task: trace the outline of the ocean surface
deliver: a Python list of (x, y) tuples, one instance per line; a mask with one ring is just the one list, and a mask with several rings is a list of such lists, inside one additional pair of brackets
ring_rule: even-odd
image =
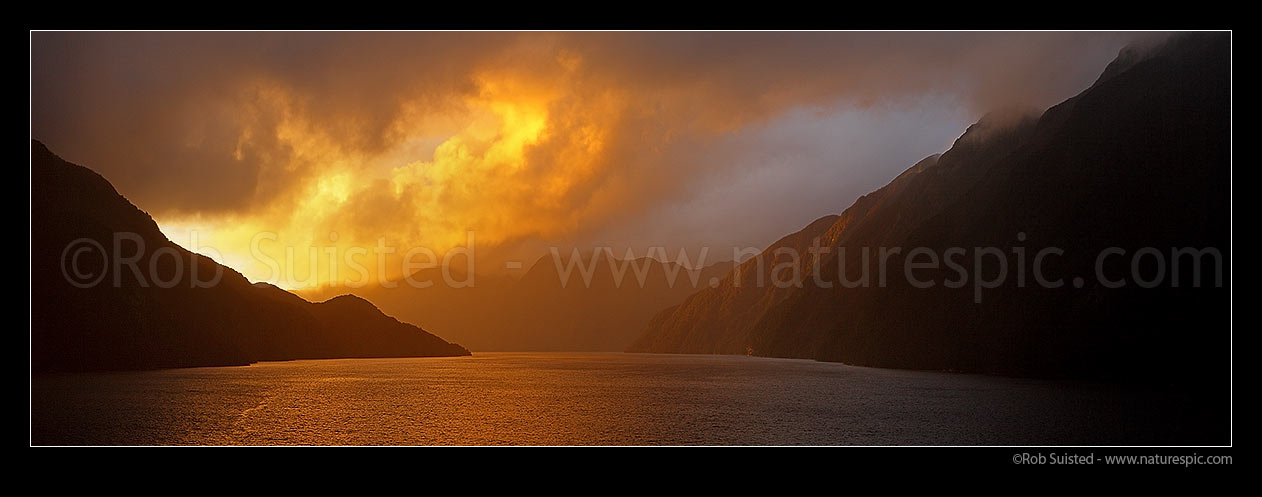
[(31, 442), (36, 445), (342, 444), (473, 445), (796, 445), (1108, 445), (1225, 444), (1227, 440), (1205, 440), (1203, 417), (1185, 397), (1163, 389), (855, 367), (835, 363), (750, 357), (599, 353), (478, 353), (471, 358), (347, 359), (260, 363), (243, 367), (196, 368), (141, 372), (40, 375), (31, 379)]

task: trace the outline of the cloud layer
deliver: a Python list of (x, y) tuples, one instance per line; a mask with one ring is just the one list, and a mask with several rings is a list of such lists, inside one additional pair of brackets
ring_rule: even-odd
[[(439, 253), (465, 241), (466, 230), (477, 230), (478, 250), (526, 258), (541, 246), (613, 243), (691, 246), (701, 243), (763, 244), (819, 215), (836, 211), (924, 155), (942, 150), (967, 122), (992, 109), (1014, 106), (1046, 107), (1086, 87), (1123, 45), (1143, 35), (1103, 33), (39, 33), (32, 34), (32, 134), (64, 157), (98, 170), (172, 234), (196, 230), (232, 265), (254, 279), (269, 279), (295, 288), (311, 282), (271, 278), (249, 258), (250, 240), (263, 231), (278, 235), (262, 249), (277, 258), (287, 245), (299, 254), (299, 274), (309, 247), (371, 247), (383, 236), (392, 246), (427, 246)], [(339, 279), (322, 268), (310, 279), (322, 283)]]

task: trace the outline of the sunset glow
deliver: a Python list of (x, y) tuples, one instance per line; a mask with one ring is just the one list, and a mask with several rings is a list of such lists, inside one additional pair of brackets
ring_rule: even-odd
[[(30, 445), (773, 446), (993, 447), (972, 459), (931, 455), (917, 461), (940, 471), (947, 460), (969, 471), (1032, 465), (1163, 466), (1181, 474), (1232, 463), (1234, 303), (1232, 32), (1228, 31), (229, 31), (30, 31)], [(872, 467), (914, 469), (887, 456), (898, 449), (858, 454)]]
[[(381, 241), (401, 253), (420, 246), (440, 255), (450, 248), (465, 243), (468, 230), (479, 233), (479, 243), (491, 245), (527, 236), (550, 236), (572, 230), (585, 204), (594, 180), (606, 166), (605, 146), (608, 135), (625, 112), (625, 101), (613, 91), (584, 96), (574, 88), (582, 60), (563, 53), (540, 74), (478, 72), (470, 96), (451, 102), (450, 115), (434, 116), (418, 112), (419, 102), (400, 102), (401, 112), (386, 126), (393, 144), (375, 151), (348, 149), (310, 120), (291, 96), (278, 89), (264, 92), (263, 107), (276, 109), (283, 118), (273, 130), (248, 128), (241, 133), (243, 144), (258, 134), (274, 133), (277, 141), (292, 153), (286, 163), (275, 165), (284, 171), (303, 172), (302, 185), (289, 195), (249, 214), (166, 216), (157, 218), (165, 233), (187, 248), (211, 255), (221, 254), (224, 261), (254, 281), (269, 281), (289, 289), (343, 283), (357, 284), (361, 274), (339, 275), (327, 262), (330, 252), (340, 259), (357, 247), (371, 249)], [(251, 255), (258, 253), (283, 263), (279, 274)], [(430, 152), (414, 145), (434, 136), (444, 137)], [(375, 281), (378, 265), (361, 261)], [(426, 123), (438, 120), (448, 123), (446, 129), (436, 129)], [(385, 277), (398, 278), (397, 271)]]
[[(760, 247), (778, 237), (780, 222), (745, 223), (761, 207), (799, 224), (832, 210), (834, 199), (821, 193), (797, 204), (737, 201), (725, 188), (756, 188), (769, 182), (788, 191), (821, 187), (789, 172), (805, 163), (831, 164), (836, 181), (857, 194), (877, 186), (887, 173), (872, 174), (868, 156), (883, 156), (881, 168), (896, 168), (948, 146), (960, 127), (995, 106), (1051, 101), (1082, 87), (1087, 79), (1032, 78), (1020, 95), (990, 87), (1031, 74), (971, 70), (1013, 55), (997, 49), (983, 57), (954, 61), (949, 46), (992, 47), (966, 36), (944, 37), (940, 44), (894, 41), (888, 65), (871, 65), (819, 51), (819, 47), (885, 46), (887, 34), (760, 36), (732, 37), (744, 50), (690, 35), (667, 35), (665, 45), (639, 44), (633, 34), (525, 33), (470, 38), (461, 35), (345, 34), (328, 44), (321, 38), (299, 64), (268, 63), (295, 40), (260, 33), (227, 40), (208, 33), (175, 40), (189, 45), (186, 51), (166, 50), (162, 34), (110, 34), (111, 43), (81, 44), (72, 35), (57, 40), (110, 64), (67, 67), (76, 77), (104, 81), (98, 115), (58, 121), (82, 123), (103, 119), (91, 132), (58, 137), (66, 128), (50, 131), (49, 141), (73, 156), (88, 146), (125, 195), (145, 204), (172, 241), (225, 262), (248, 278), (294, 289), (398, 279), (404, 252), (420, 248), (439, 256), (476, 234), (479, 259), (533, 261), (553, 246), (612, 245), (645, 254), (650, 246), (697, 251), (701, 243)], [(1100, 60), (1049, 73), (1092, 75), (1125, 39), (1112, 33), (1095, 36), (1042, 35), (1061, 44), (1033, 44), (1038, 50), (1087, 50)], [(148, 51), (171, 68), (148, 84), (167, 89), (154, 95), (126, 85), (126, 63), (133, 48)], [(909, 137), (882, 137), (880, 143), (808, 139), (803, 129), (889, 127)], [(926, 79), (910, 60), (959, 72), (959, 78)], [(907, 107), (930, 97), (937, 121)], [(781, 141), (791, 152), (773, 153), (757, 141)], [(196, 57), (217, 61), (222, 70), (207, 72)], [(696, 198), (732, 199), (707, 203), (708, 213), (696, 209)], [(383, 245), (393, 250), (378, 264), (372, 249)], [(112, 112), (128, 124), (121, 129), (107, 118)], [(921, 127), (937, 122), (940, 132), (926, 134)], [(737, 225), (722, 239), (711, 235)], [(135, 154), (155, 145), (165, 150)]]

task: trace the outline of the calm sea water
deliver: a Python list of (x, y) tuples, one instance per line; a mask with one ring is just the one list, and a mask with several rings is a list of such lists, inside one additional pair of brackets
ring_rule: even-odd
[(35, 444), (447, 444), (466, 445), (499, 444), (769, 444), (960, 445), (1221, 443), (1217, 440), (1190, 439), (1188, 402), (1174, 394), (1101, 385), (866, 368), (810, 361), (743, 357), (630, 354), (580, 354), (482, 353), (465, 358), (359, 359), (262, 363), (246, 367), (200, 368), (128, 373), (104, 373), (37, 376), (31, 380), (31, 441)]

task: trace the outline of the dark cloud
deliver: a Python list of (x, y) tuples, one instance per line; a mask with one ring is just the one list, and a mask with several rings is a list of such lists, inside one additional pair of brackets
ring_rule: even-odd
[[(1144, 36), (1128, 33), (37, 33), (32, 34), (32, 133), (66, 158), (98, 169), (132, 199), (162, 219), (247, 219), (259, 228), (336, 229), (434, 240), (434, 233), (481, 229), (489, 243), (507, 246), (529, 239), (563, 243), (613, 236), (619, 226), (650, 226), (664, 237), (705, 225), (700, 212), (742, 211), (756, 187), (734, 176), (768, 177), (771, 192), (812, 192), (749, 219), (755, 226), (728, 231), (764, 241), (836, 201), (831, 212), (844, 207), (856, 189), (876, 186), (897, 167), (870, 154), (903, 140), (927, 149), (920, 137), (958, 134), (962, 129), (926, 129), (922, 122), (945, 128), (1003, 106), (1047, 106), (1086, 87), (1126, 42)], [(818, 130), (855, 134), (863, 115), (888, 135), (869, 149), (838, 158), (835, 143)], [(668, 216), (662, 209), (691, 199), (711, 199), (691, 216)], [(839, 198), (829, 198), (825, 181), (838, 183)], [(838, 169), (824, 167), (835, 156)], [(811, 138), (792, 141), (785, 133)], [(694, 243), (667, 239), (658, 244)]]

